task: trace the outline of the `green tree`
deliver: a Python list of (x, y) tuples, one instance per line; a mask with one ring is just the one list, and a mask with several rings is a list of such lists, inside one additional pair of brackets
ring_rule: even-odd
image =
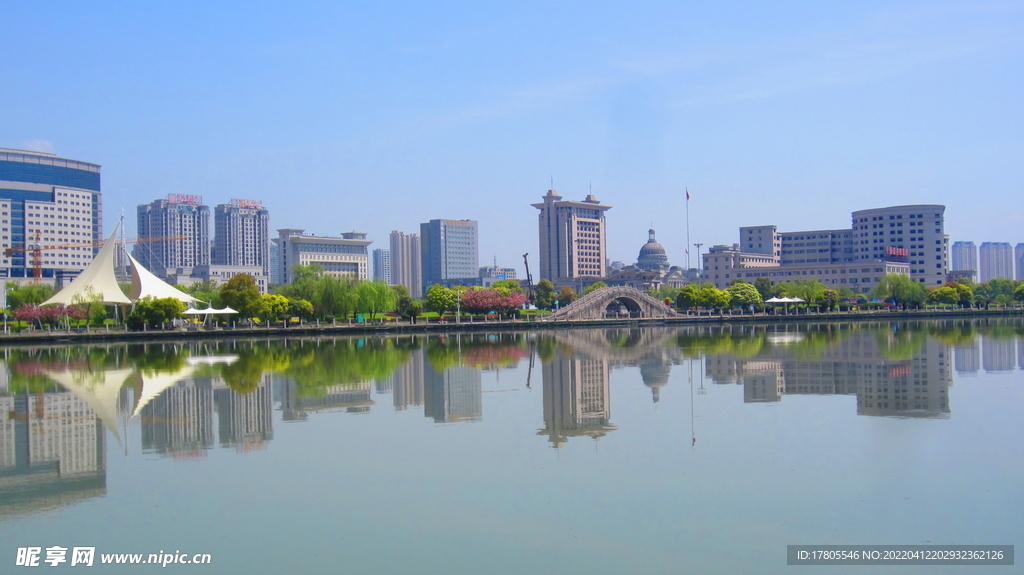
[(1024, 283), (1022, 283), (1013, 291), (1013, 299), (1017, 301), (1024, 301)]
[(22, 285), (15, 284), (14, 282), (7, 282), (8, 291), (7, 296), (8, 309), (16, 309), (24, 305), (38, 305), (45, 301), (54, 295), (54, 288), (48, 284), (40, 283), (30, 283)]
[(584, 296), (598, 289), (608, 287), (603, 281), (598, 281), (584, 288), (583, 293)]
[(958, 291), (954, 288), (947, 285), (942, 285), (930, 291), (927, 298), (929, 302), (944, 305), (956, 304), (959, 303), (960, 297)]
[(417, 317), (422, 314), (422, 303), (406, 295), (398, 298), (397, 307), (398, 312), (404, 319), (411, 319)]
[(391, 289), (395, 292), (396, 300), (404, 296), (407, 297), (409, 296), (409, 291), (407, 287), (403, 285), (391, 285)]
[(881, 299), (891, 299), (895, 305), (918, 305), (926, 299), (927, 295), (926, 288), (919, 282), (913, 281), (908, 275), (900, 274), (888, 274), (883, 276), (879, 283), (871, 292), (872, 296)]
[(183, 302), (171, 297), (156, 299), (147, 296), (135, 302), (133, 309), (128, 318), (128, 325), (138, 330), (144, 324), (156, 328), (160, 327), (166, 322), (179, 317), (186, 307)]
[(505, 279), (496, 281), (490, 286), (493, 288), (497, 288), (499, 289), (506, 288), (511, 291), (518, 293), (525, 293), (525, 291), (522, 287), (520, 283), (515, 280)]
[(314, 309), (312, 303), (306, 300), (299, 298), (288, 298), (289, 314), (293, 317), (298, 317), (307, 320), (314, 318)]
[(764, 304), (760, 294), (754, 285), (744, 282), (739, 283), (734, 283), (725, 290), (730, 296), (730, 303), (735, 307), (748, 308), (751, 306), (759, 306)]
[(773, 298), (772, 287), (772, 281), (767, 277), (758, 277), (753, 284), (761, 296), (762, 300)]
[(549, 280), (543, 279), (536, 285), (535, 292), (534, 303), (537, 308), (550, 310), (554, 307), (556, 299), (553, 283)]
[(241, 317), (248, 318), (257, 317), (261, 311), (262, 301), (260, 291), (253, 276), (243, 273), (233, 277), (220, 287), (220, 295), (224, 304), (239, 312)]
[(563, 286), (560, 291), (557, 297), (557, 302), (560, 307), (564, 307), (569, 305), (578, 299), (577, 294), (573, 288), (569, 286)]
[(823, 304), (829, 312), (830, 311), (834, 310), (842, 297), (839, 290), (833, 289), (825, 289), (823, 296)]
[(724, 290), (720, 290), (710, 283), (704, 283), (700, 288), (697, 295), (697, 302), (699, 306), (719, 310), (728, 308), (731, 302), (731, 294)]
[(370, 314), (370, 319), (374, 319), (376, 314), (380, 312), (389, 311), (394, 309), (396, 305), (397, 299), (395, 292), (383, 282), (373, 281), (364, 281), (357, 284), (356, 291), (358, 301), (356, 310)]
[(458, 296), (454, 290), (436, 284), (428, 289), (425, 298), (425, 305), (428, 310), (443, 315), (444, 313), (455, 309), (458, 302)]
[(258, 314), (261, 319), (279, 321), (287, 318), (290, 314), (290, 308), (289, 301), (285, 296), (274, 294), (265, 294), (261, 296)]
[(102, 326), (105, 321), (107, 313), (107, 309), (102, 300), (102, 295), (96, 291), (92, 286), (87, 286), (83, 292), (75, 295), (72, 299), (73, 303), (81, 307), (85, 310), (85, 316), (89, 324), (95, 326)]
[(195, 283), (182, 290), (183, 291), (202, 301), (208, 303), (211, 307), (222, 308), (224, 305), (220, 297), (220, 289), (215, 280), (203, 280), (205, 281)]
[(687, 309), (699, 306), (698, 302), (699, 298), (700, 286), (697, 284), (688, 284), (679, 290), (676, 300), (677, 307), (681, 309)]

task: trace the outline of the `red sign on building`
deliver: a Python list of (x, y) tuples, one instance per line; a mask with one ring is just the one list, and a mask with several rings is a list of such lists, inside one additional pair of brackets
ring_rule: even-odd
[(168, 194), (167, 201), (173, 203), (187, 204), (198, 205), (203, 203), (203, 199), (201, 195), (170, 194)]
[(231, 202), (232, 207), (255, 209), (263, 209), (262, 201), (255, 200), (239, 199), (232, 199)]

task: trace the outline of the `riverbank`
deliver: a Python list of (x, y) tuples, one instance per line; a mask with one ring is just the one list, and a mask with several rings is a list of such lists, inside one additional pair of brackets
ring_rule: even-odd
[(107, 327), (79, 332), (45, 330), (0, 335), (0, 346), (11, 346), (77, 343), (239, 338), (291, 336), (314, 337), (328, 335), (391, 335), (490, 331), (571, 329), (593, 327), (631, 327), (703, 325), (752, 323), (802, 323), (880, 321), (916, 319), (928, 319), (1024, 317), (1024, 309), (962, 310), (928, 310), (817, 313), (784, 315), (738, 314), (685, 315), (680, 317), (660, 319), (612, 318), (600, 320), (536, 321), (497, 321), (425, 323), (390, 322), (379, 324), (307, 324), (289, 327), (241, 327), (218, 329), (173, 329), (133, 332)]

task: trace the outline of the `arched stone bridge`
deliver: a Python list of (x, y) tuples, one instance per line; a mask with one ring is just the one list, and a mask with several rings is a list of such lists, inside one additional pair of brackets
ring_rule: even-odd
[(668, 318), (677, 317), (676, 312), (670, 307), (642, 291), (632, 287), (620, 286), (612, 286), (595, 290), (569, 305), (544, 318), (550, 320), (606, 319), (605, 309), (616, 300), (625, 306), (631, 318)]

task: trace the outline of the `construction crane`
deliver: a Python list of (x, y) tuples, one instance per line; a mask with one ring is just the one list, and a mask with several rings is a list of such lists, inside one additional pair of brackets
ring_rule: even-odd
[(534, 302), (534, 296), (532, 276), (529, 269), (528, 258), (527, 260), (528, 253), (523, 254), (524, 263), (526, 268), (527, 292), (528, 297), (531, 304)]
[[(4, 249), (4, 255), (9, 258), (18, 253), (31, 253), (34, 283), (40, 283), (42, 275), (42, 252), (82, 247), (102, 247), (106, 242), (105, 240), (89, 242), (47, 245), (41, 245), (41, 230), (36, 230), (34, 234), (34, 243), (30, 245), (26, 242), (26, 246), (8, 248)], [(190, 236), (180, 235), (176, 236), (157, 236), (124, 240), (124, 243), (148, 243), (160, 241), (185, 240)]]

